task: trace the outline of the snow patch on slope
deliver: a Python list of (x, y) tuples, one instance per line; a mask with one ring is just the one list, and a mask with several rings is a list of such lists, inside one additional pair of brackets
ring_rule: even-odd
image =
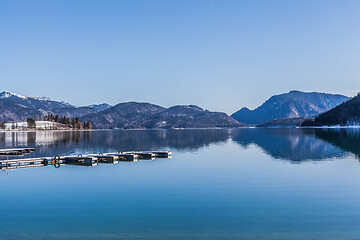
[(5, 91), (0, 94), (0, 98), (4, 99), (7, 98), (14, 97), (14, 96), (19, 98), (26, 99), (26, 97), (18, 94), (7, 91)]

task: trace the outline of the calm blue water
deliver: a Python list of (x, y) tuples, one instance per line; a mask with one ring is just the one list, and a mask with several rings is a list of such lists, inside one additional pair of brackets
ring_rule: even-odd
[(95, 167), (61, 166), (58, 170), (51, 166), (0, 172), (0, 239), (107, 239), (303, 239), (360, 239), (360, 132), (356, 130), (240, 129), (236, 130), (215, 130), (103, 131), (71, 133), (66, 132), (12, 133), (0, 133), (0, 148), (11, 147), (36, 147), (37, 151), (28, 157), (108, 152), (122, 150), (173, 150), (173, 158), (131, 163), (125, 162), (113, 165), (101, 164)]

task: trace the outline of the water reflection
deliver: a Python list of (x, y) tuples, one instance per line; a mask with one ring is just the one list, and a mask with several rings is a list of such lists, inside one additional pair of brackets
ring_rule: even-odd
[[(1, 147), (36, 147), (38, 156), (67, 155), (67, 151), (72, 152), (91, 153), (102, 151), (146, 149), (157, 150), (163, 149), (173, 151), (175, 156), (170, 160), (143, 161), (135, 164), (124, 162), (113, 165), (101, 164), (97, 167), (89, 168), (64, 165), (58, 169), (52, 167), (13, 171), (0, 171), (0, 239), (22, 239), (26, 240), (43, 239), (55, 240), (66, 239), (108, 239), (149, 239), (154, 240), (205, 239), (209, 240), (230, 239), (290, 239), (294, 240), (315, 239), (357, 239), (360, 235), (359, 225), (360, 217), (360, 166), (357, 162), (340, 159), (319, 164), (287, 164), (287, 162), (270, 160), (263, 152), (278, 158), (300, 163), (304, 160), (318, 160), (357, 151), (358, 133), (353, 132), (288, 129), (238, 129), (232, 130), (107, 131), (75, 132), (0, 133), (0, 143)], [(243, 150), (251, 144), (259, 146)]]
[(51, 156), (69, 154), (83, 154), (101, 152), (125, 151), (134, 150), (150, 150), (173, 149), (180, 151), (194, 151), (210, 144), (224, 142), (229, 139), (230, 134), (230, 130), (202, 130), (156, 130), (152, 131), (146, 130), (117, 130), (86, 132), (71, 132), (57, 131), (47, 132), (43, 131), (35, 132), (16, 132), (0, 133), (0, 148), (19, 147), (35, 147), (37, 151), (30, 156), (32, 157)]
[(33, 146), (50, 145), (54, 144), (63, 143), (80, 142), (82, 138), (87, 138), (91, 137), (92, 132), (69, 132), (47, 131), (40, 131), (36, 132), (4, 132), (0, 133), (0, 148), (16, 147)]
[(318, 139), (314, 129), (244, 129), (236, 132), (232, 137), (233, 141), (246, 148), (251, 144), (255, 144), (261, 148), (266, 153), (277, 159), (289, 160), (294, 163), (311, 160), (313, 161), (324, 160), (324, 159), (340, 157), (347, 153), (343, 151), (343, 150), (326, 141)]
[(336, 146), (344, 151), (353, 153), (353, 154), (359, 158), (360, 158), (360, 129), (356, 128), (351, 128), (347, 129), (316, 129), (315, 132), (316, 137), (329, 143), (335, 146)]
[(225, 129), (215, 129), (209, 130), (199, 129), (196, 130), (117, 130), (86, 132), (69, 132), (57, 131), (47, 132), (43, 131), (35, 132), (12, 132), (0, 133), (0, 148), (25, 147), (32, 147), (36, 148), (36, 152), (31, 155), (31, 157), (38, 157), (71, 154), (85, 154), (90, 153), (135, 150), (171, 150), (192, 152), (211, 144), (224, 143), (230, 139), (245, 148), (252, 144), (259, 146), (265, 153), (276, 159), (288, 160), (294, 163), (299, 163), (303, 161), (317, 161), (332, 158), (339, 158), (351, 152), (360, 158), (360, 131), (357, 129), (342, 129), (338, 130), (314, 129), (235, 129), (231, 130)]

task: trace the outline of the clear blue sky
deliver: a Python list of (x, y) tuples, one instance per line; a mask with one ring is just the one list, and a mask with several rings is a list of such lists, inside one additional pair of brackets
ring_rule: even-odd
[(230, 1), (220, 0), (176, 0), (153, 1), (149, 0), (109, 1), (50, 0), (0, 1), (0, 71), (1, 89), (25, 95), (38, 95), (66, 101), (76, 105), (84, 105), (106, 102), (110, 104), (134, 100), (155, 103), (166, 107), (179, 104), (195, 104), (210, 110), (232, 113), (245, 105), (253, 109), (272, 95), (292, 90), (315, 91), (347, 94), (352, 97), (360, 88), (360, 1), (302, 0), (271, 1), (243, 0)]

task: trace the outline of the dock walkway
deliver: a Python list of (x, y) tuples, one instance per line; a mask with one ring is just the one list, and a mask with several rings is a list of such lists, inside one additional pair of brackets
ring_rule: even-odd
[[(18, 159), (4, 160), (0, 160), (0, 170), (4, 170), (25, 168), (29, 168), (47, 166), (54, 166), (58, 168), (62, 165), (69, 165), (88, 166), (90, 167), (95, 166), (101, 163), (115, 164), (121, 161), (134, 162), (141, 160), (153, 160), (157, 158), (172, 158), (172, 153), (168, 151), (153, 151), (130, 151), (124, 152), (120, 151), (115, 153), (104, 153), (84, 155), (59, 156), (49, 157), (30, 158)], [(36, 150), (33, 148), (20, 148), (16, 149), (0, 149), (0, 155), (5, 155), (9, 156), (18, 155), (22, 155), (30, 153)]]
[(6, 155), (10, 156), (15, 155), (23, 155), (31, 153), (35, 151), (35, 149), (33, 148), (14, 148), (12, 149), (0, 149), (0, 155)]

